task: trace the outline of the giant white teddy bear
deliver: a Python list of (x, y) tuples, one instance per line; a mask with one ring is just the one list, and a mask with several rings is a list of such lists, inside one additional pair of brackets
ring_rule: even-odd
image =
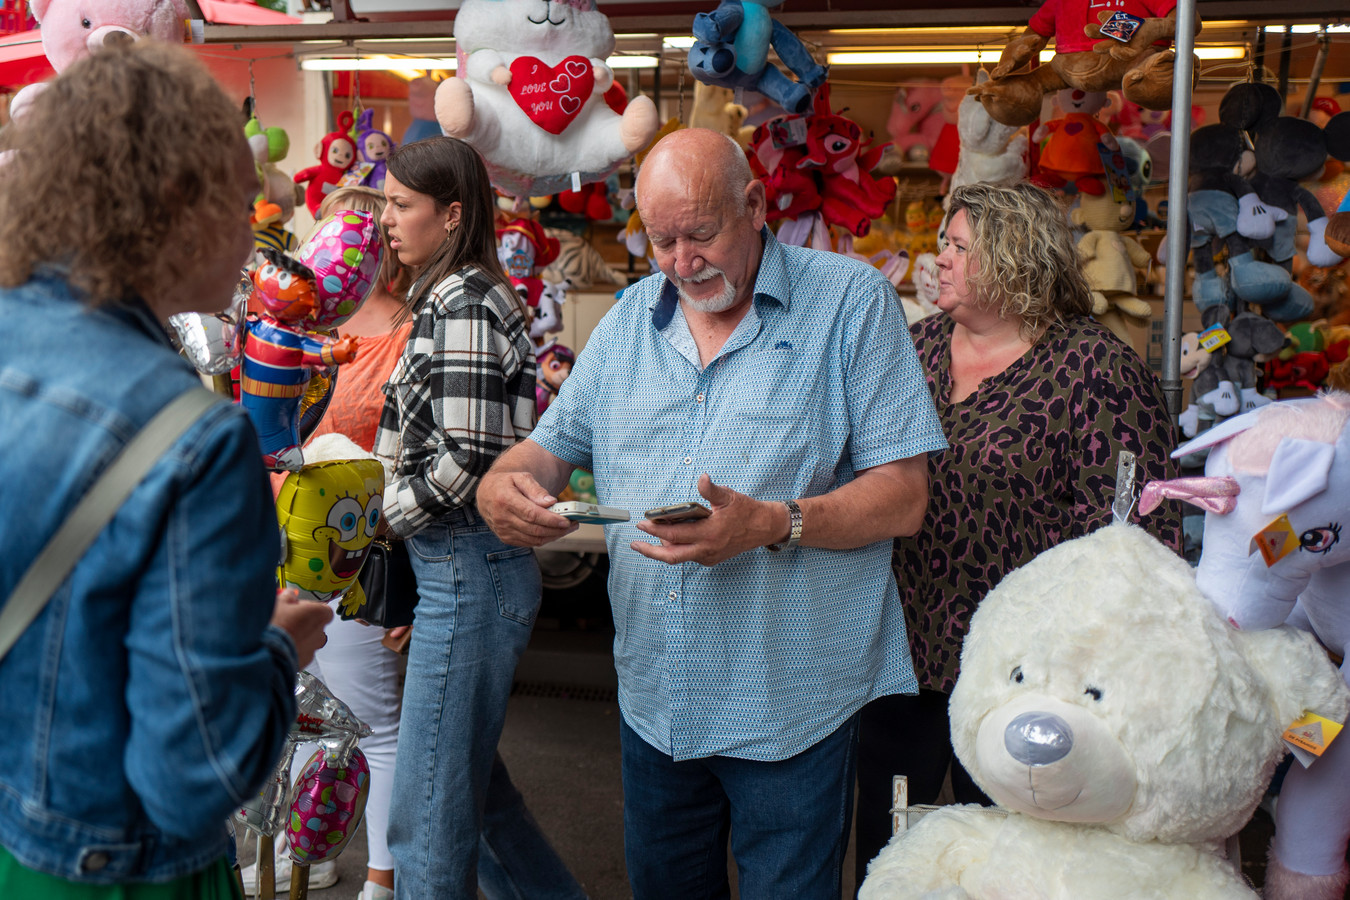
[[(39, 24), (44, 52), (53, 68), (59, 73), (76, 60), (109, 44), (147, 36), (173, 43), (181, 43), (184, 38), (186, 20), (191, 17), (184, 0), (46, 0), (29, 0), (30, 11)], [(45, 86), (40, 84), (25, 87), (12, 99), (10, 113), (12, 118), (17, 118)]]
[[(1165, 496), (1185, 500), (1206, 508), (1202, 556), (1197, 572), (1199, 588), (1234, 626), (1252, 634), (1287, 622), (1312, 632), (1330, 651), (1344, 658), (1350, 645), (1350, 540), (1342, 533), (1350, 508), (1350, 393), (1330, 392), (1322, 396), (1273, 403), (1225, 421), (1176, 450), (1177, 457), (1209, 447), (1204, 476), (1146, 485), (1141, 502), (1141, 513)], [(1265, 892), (1266, 900), (1341, 900), (1350, 877), (1345, 860), (1350, 833), (1350, 737), (1341, 737), (1312, 768), (1292, 767), (1281, 788)], [(1350, 679), (1349, 662), (1341, 670)]]
[(445, 134), (465, 140), (482, 155), (495, 187), (518, 198), (554, 194), (574, 187), (574, 173), (581, 184), (603, 180), (654, 136), (658, 127), (656, 106), (645, 96), (634, 97), (619, 114), (607, 101), (616, 100), (613, 72), (605, 62), (616, 44), (607, 17), (589, 0), (464, 0), (453, 21), (458, 63), (457, 77), (443, 81), (436, 91), (435, 114)]
[(1059, 545), (1007, 576), (976, 610), (962, 651), (960, 675), (950, 700), (952, 742), (957, 756), (1006, 816), (973, 806), (942, 807), (893, 839), (871, 864), (859, 900), (1037, 898), (1041, 900), (1100, 900), (1104, 898), (1253, 898), (1257, 897), (1218, 848), (1249, 819), (1282, 755), (1282, 730), (1308, 709), (1339, 718), (1350, 708), (1350, 692), (1308, 634), (1289, 628), (1243, 633), (1226, 624), (1197, 588), (1191, 567), (1140, 528), (1122, 523)]

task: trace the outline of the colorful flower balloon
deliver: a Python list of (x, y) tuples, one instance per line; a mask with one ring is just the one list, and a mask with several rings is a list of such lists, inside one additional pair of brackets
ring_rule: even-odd
[(291, 792), (290, 817), (286, 827), (290, 857), (299, 865), (313, 865), (336, 857), (356, 830), (364, 810), (369, 789), (369, 768), (364, 754), (354, 747), (345, 760), (321, 747), (309, 760)]
[(351, 317), (369, 294), (380, 271), (383, 249), (378, 222), (370, 212), (339, 210), (325, 218), (313, 236), (296, 254), (297, 260), (314, 272), (319, 300), (311, 328), (334, 328)]

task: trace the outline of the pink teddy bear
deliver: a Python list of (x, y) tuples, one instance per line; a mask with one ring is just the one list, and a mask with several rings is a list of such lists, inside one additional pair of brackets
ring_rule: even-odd
[[(39, 22), (44, 51), (53, 68), (59, 73), (76, 60), (105, 46), (134, 40), (140, 37), (151, 37), (171, 43), (183, 42), (185, 23), (191, 16), (184, 0), (30, 0), (29, 6), (33, 17)], [(10, 117), (18, 119), (46, 85), (39, 84), (26, 87), (11, 100)]]

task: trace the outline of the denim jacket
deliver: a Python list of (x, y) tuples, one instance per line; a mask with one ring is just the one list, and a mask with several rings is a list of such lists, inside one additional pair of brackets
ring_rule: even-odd
[[(270, 770), (294, 716), (295, 648), (288, 635), (270, 625), (279, 545), (277, 523), (255, 433), (242, 409), (223, 403), (198, 422), (157, 462), (0, 665), (0, 842), (23, 866), (71, 880), (102, 884), (167, 880), (197, 871), (228, 851), (225, 822), (231, 810), (257, 791)], [(199, 380), (178, 357), (147, 307), (137, 301), (96, 310), (85, 306), (57, 273), (46, 269), (18, 288), (0, 289), (0, 547), (0, 588), (7, 599), (26, 568), (113, 457), (156, 412)]]

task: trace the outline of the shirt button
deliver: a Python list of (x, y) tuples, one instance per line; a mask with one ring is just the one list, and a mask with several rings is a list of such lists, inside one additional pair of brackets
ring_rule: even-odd
[(705, 395), (703, 393), (699, 393), (696, 397), (697, 402), (703, 403), (705, 399)]
[(107, 853), (100, 851), (95, 851), (87, 856), (82, 862), (81, 867), (84, 871), (91, 872), (96, 872), (105, 868), (110, 863), (110, 858)]
[(683, 460), (684, 464), (688, 465), (692, 463), (692, 456), (686, 456)]
[(668, 599), (672, 601), (676, 600), (678, 596), (676, 592), (672, 591), (668, 593)]

